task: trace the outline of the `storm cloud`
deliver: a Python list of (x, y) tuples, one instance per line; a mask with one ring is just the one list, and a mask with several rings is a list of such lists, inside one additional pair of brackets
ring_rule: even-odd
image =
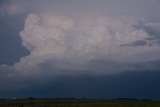
[[(159, 47), (159, 20), (156, 20), (158, 16), (156, 12), (159, 5), (155, 3), (158, 1), (146, 1), (145, 6), (142, 2), (144, 0), (139, 1), (140, 3), (136, 6), (138, 7), (133, 9), (131, 5), (134, 1), (125, 1), (121, 2), (108, 0), (108, 1), (101, 0), (100, 2), (87, 0), (86, 2), (74, 1), (71, 0), (66, 2), (64, 1), (52, 1), (48, 0), (47, 2), (42, 0), (38, 3), (29, 1), (27, 2), (18, 0), (14, 2), (8, 1), (2, 1), (1, 8), (1, 17), (8, 16), (9, 17), (13, 17), (21, 15), (24, 20), (24, 28), (19, 33), (19, 37), (23, 46), (30, 52), (29, 55), (23, 57), (11, 67), (17, 71), (30, 72), (47, 72), (44, 70), (61, 74), (60, 72), (66, 70), (66, 72), (73, 71), (90, 71), (92, 74), (92, 70), (101, 73), (100, 70), (94, 70), (95, 65), (91, 68), (92, 62), (98, 61), (95, 63), (101, 66), (101, 62), (105, 61), (105, 65), (102, 63), (101, 69), (103, 69), (103, 73), (113, 73), (120, 72), (132, 69), (134, 68), (126, 66), (125, 68), (124, 65), (133, 65), (137, 63), (154, 61), (159, 57), (158, 53)], [(146, 5), (151, 7), (152, 9), (146, 11)], [(141, 10), (137, 12), (136, 10), (141, 8)], [(155, 16), (155, 18), (151, 17), (151, 14)], [(75, 5), (70, 6), (71, 2)], [(152, 4), (156, 6), (153, 9)], [(144, 57), (140, 57), (143, 53)], [(153, 52), (153, 55), (148, 53)], [(112, 4), (114, 7), (109, 6)], [(86, 11), (82, 10), (86, 8)], [(80, 7), (84, 6), (84, 8)], [(103, 5), (106, 4), (107, 6)]]
[(8, 80), (17, 83), (16, 85), (25, 88), (20, 82), (24, 83), (28, 80), (33, 81), (31, 80), (37, 79), (37, 81), (42, 78), (46, 79), (48, 82), (51, 78), (55, 78), (61, 76), (67, 76), (92, 75), (96, 76), (103, 75), (109, 76), (110, 75), (118, 75), (124, 72), (139, 72), (150, 71), (152, 72), (159, 71), (160, 49), (160, 13), (159, 15), (160, 6), (159, 1), (155, 0), (106, 0), (87, 0), (83, 1), (77, 0), (36, 0), (32, 1), (18, 0), (13, 1), (9, 0), (2, 0), (0, 3), (0, 22), (3, 22), (0, 26), (0, 32), (2, 39), (0, 45), (1, 50), (0, 57), (0, 72), (2, 81)]

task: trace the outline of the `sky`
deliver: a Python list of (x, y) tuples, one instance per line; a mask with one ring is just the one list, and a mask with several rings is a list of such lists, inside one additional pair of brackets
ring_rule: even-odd
[(80, 98), (117, 98), (121, 97), (126, 98), (143, 98), (160, 99), (160, 93), (159, 95), (160, 85), (159, 80), (160, 72), (160, 53), (160, 1), (158, 0), (84, 0), (31, 0), (0, 0), (0, 88), (0, 98), (11, 98), (15, 97), (19, 98), (38, 97), (50, 97), (54, 98), (58, 97), (67, 98), (71, 97)]

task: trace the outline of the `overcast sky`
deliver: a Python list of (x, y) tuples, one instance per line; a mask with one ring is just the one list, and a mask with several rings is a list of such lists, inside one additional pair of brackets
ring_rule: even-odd
[(156, 0), (84, 0), (32, 0), (0, 0), (0, 86), (4, 88), (0, 88), (0, 97), (4, 97), (9, 98), (14, 96), (22, 98), (27, 97), (83, 97), (104, 98), (121, 97), (154, 98), (160, 98), (157, 91), (160, 90), (160, 86), (158, 77), (160, 68), (160, 11), (160, 1)]

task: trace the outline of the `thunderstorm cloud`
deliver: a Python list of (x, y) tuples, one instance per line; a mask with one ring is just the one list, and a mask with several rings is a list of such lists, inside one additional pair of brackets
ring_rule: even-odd
[[(32, 1), (18, 0), (13, 1), (9, 0), (0, 0), (0, 22), (4, 22), (0, 26), (0, 31), (2, 35), (10, 35), (6, 37), (18, 38), (19, 44), (23, 51), (18, 50), (18, 48), (10, 49), (13, 51), (22, 54), (15, 54), (17, 59), (11, 64), (5, 63), (1, 58), (0, 61), (0, 73), (1, 81), (7, 80), (17, 82), (16, 86), (21, 86), (22, 89), (26, 87), (21, 84), (25, 81), (35, 79), (39, 80), (39, 78), (43, 77), (47, 80), (51, 78), (56, 78), (56, 76), (69, 75), (114, 75), (129, 71), (134, 71), (138, 72), (145, 71), (150, 71), (154, 72), (159, 70), (160, 54), (160, 13), (159, 15), (160, 6), (159, 1), (155, 0), (87, 0), (83, 1), (79, 0), (36, 0)], [(1, 48), (8, 47), (5, 45), (1, 43)], [(5, 53), (1, 53), (2, 59)], [(9, 89), (11, 86), (4, 86)], [(13, 90), (18, 90), (18, 87)]]
[[(115, 73), (135, 69), (137, 69), (133, 67), (138, 63), (147, 63), (155, 60), (159, 60), (160, 55), (158, 54), (160, 49), (159, 45), (160, 23), (156, 18), (150, 18), (150, 14), (154, 14), (151, 12), (159, 7), (157, 7), (147, 13), (146, 6), (142, 4), (138, 5), (137, 8), (143, 8), (136, 15), (132, 16), (131, 13), (135, 13), (136, 9), (131, 9), (133, 8), (128, 6), (135, 2), (127, 2), (123, 4), (117, 0), (118, 6), (115, 1), (107, 1), (101, 0), (97, 7), (94, 7), (96, 0), (92, 2), (89, 0), (86, 1), (87, 4), (92, 3), (87, 7), (84, 2), (74, 1), (71, 0), (64, 5), (63, 3), (56, 1), (48, 1), (46, 2), (42, 0), (38, 3), (29, 1), (30, 2), (20, 1), (19, 0), (15, 2), (7, 1), (2, 1), (1, 10), (1, 16), (8, 15), (12, 18), (14, 15), (18, 15), (23, 14), (24, 20), (24, 28), (19, 32), (19, 36), (21, 40), (21, 44), (30, 52), (30, 54), (20, 58), (19, 62), (17, 62), (11, 66), (7, 67), (12, 68), (17, 72), (23, 73), (44, 72), (48, 72), (53, 73), (53, 75), (66, 73), (64, 74), (89, 73), (106, 74), (111, 73)], [(113, 8), (109, 6), (105, 8), (105, 7), (102, 3), (107, 3), (114, 4), (119, 7)], [(71, 1), (76, 5), (69, 8)], [(146, 5), (151, 5), (154, 3), (147, 1)], [(56, 2), (58, 6), (50, 7)], [(45, 9), (42, 5), (48, 5), (48, 8)], [(87, 10), (83, 12), (83, 8), (79, 8), (82, 6)], [(149, 19), (145, 19), (140, 14), (140, 13)], [(129, 9), (126, 12), (124, 8)], [(143, 0), (139, 1), (143, 3)], [(28, 4), (32, 3), (31, 6)], [(1, 68), (4, 69), (3, 65)], [(58, 7), (63, 6), (62, 8)], [(106, 12), (103, 11), (106, 9)], [(76, 8), (75, 6), (79, 6)], [(120, 8), (120, 10), (116, 9)], [(121, 13), (120, 15), (117, 13)], [(31, 8), (29, 7), (34, 6)], [(124, 6), (123, 8), (120, 7)], [(74, 10), (72, 9), (77, 8)]]

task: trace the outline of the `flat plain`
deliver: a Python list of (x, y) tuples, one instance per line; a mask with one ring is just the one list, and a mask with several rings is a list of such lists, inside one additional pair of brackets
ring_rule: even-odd
[(96, 99), (1, 99), (0, 102), (0, 107), (160, 107), (160, 100), (136, 100), (118, 99), (106, 100), (102, 99), (94, 100)]

